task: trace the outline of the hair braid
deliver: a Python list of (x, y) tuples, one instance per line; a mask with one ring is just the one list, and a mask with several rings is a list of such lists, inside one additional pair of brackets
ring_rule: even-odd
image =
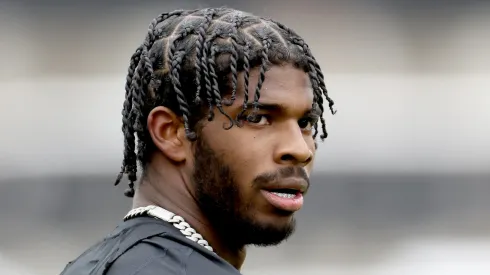
[[(318, 108), (320, 111), (320, 117), (322, 118), (323, 112), (324, 114), (323, 100), (321, 88), (319, 86), (319, 81), (316, 72), (310, 63), (309, 62), (310, 70), (309, 69), (308, 72), (310, 79), (310, 80), (314, 94), (314, 108)], [(318, 125), (317, 122), (314, 126), (314, 132), (313, 137), (316, 138), (318, 133)], [(324, 132), (322, 136), (326, 134), (326, 128)], [(322, 124), (323, 126), (323, 122), (322, 120)]]
[(333, 108), (334, 102), (328, 94), (324, 80), (324, 76), (320, 66), (311, 52), (306, 42), (294, 31), (283, 24), (279, 22), (272, 20), (268, 20), (276, 25), (280, 28), (287, 32), (291, 38), (295, 38), (296, 41), (300, 42), (299, 44), (303, 49), (305, 53), (307, 58), (310, 59), (314, 67), (319, 80), (319, 85), (322, 90), (325, 97), (329, 103), (329, 107), (333, 115), (337, 112)]
[(225, 127), (225, 129), (229, 129), (233, 127), (234, 123), (234, 121), (224, 110), (221, 104), (221, 96), (218, 84), (218, 76), (216, 75), (215, 68), (215, 56), (217, 52), (217, 47), (213, 45), (212, 47), (211, 45), (211, 51), (208, 59), (209, 73), (213, 81), (213, 83), (212, 87), (214, 95), (215, 101), (215, 105), (223, 115), (224, 115), (229, 119), (230, 123), (229, 127)]
[(244, 98), (242, 110), (237, 116), (237, 121), (241, 121), (238, 119), (241, 118), (246, 111), (247, 110), (249, 94), (249, 84), (250, 66), (249, 62), (250, 58), (249, 57), (249, 53), (251, 45), (251, 43), (247, 41), (244, 48), (243, 55), (243, 61), (244, 81)]
[(179, 74), (181, 65), (185, 51), (176, 52), (176, 43), (180, 40), (186, 38), (192, 30), (188, 28), (184, 28), (170, 44), (169, 49), (169, 57), (171, 77), (174, 90), (177, 96), (177, 100), (179, 104), (179, 107), (183, 117), (186, 136), (189, 140), (194, 140), (198, 137), (195, 132), (191, 130), (189, 123), (190, 109), (185, 97), (181, 89), (180, 76)]
[[(124, 194), (128, 197), (134, 196), (134, 184), (137, 179), (137, 155), (135, 151), (136, 145), (135, 132), (138, 132), (137, 123), (138, 116), (136, 115), (140, 109), (141, 101), (136, 91), (139, 87), (135, 83), (136, 79), (140, 79), (140, 75), (143, 68), (141, 67), (142, 55), (144, 46), (140, 46), (136, 52), (138, 56), (136, 65), (133, 71), (128, 73), (127, 82), (131, 81), (131, 85), (126, 85), (128, 89), (128, 103), (126, 106), (128, 112), (125, 120), (122, 122), (126, 124), (123, 130), (126, 138), (125, 143), (128, 143), (126, 155), (128, 156), (124, 162), (125, 166), (125, 172), (127, 173), (129, 182), (129, 188), (125, 190)], [(131, 106), (129, 106), (129, 102), (131, 102)]]
[(260, 98), (260, 91), (262, 87), (263, 83), (265, 79), (265, 73), (267, 69), (268, 61), (268, 51), (271, 43), (271, 39), (270, 38), (266, 38), (262, 40), (263, 46), (261, 52), (261, 62), (259, 78), (258, 83), (256, 87), (255, 92), (253, 106), (254, 110), (251, 118), (255, 116), (257, 111), (258, 111), (258, 102)]
[(202, 57), (201, 59), (203, 48), (203, 44), (205, 39), (205, 35), (208, 28), (212, 21), (215, 12), (213, 9), (205, 15), (205, 22), (199, 26), (198, 37), (195, 43), (196, 43), (196, 60), (195, 64), (196, 74), (195, 80), (196, 84), (196, 95), (194, 101), (196, 105), (201, 103), (200, 95), (201, 89), (201, 79)]
[(324, 93), (324, 95), (329, 103), (329, 107), (330, 109), (332, 114), (336, 114), (337, 112), (337, 110), (333, 108), (334, 104), (334, 103), (333, 99), (329, 96), (324, 80), (323, 74), (319, 68), (319, 64), (318, 64), (312, 54), (311, 56), (315, 62), (314, 62), (316, 69), (317, 74), (319, 75), (320, 85)]
[[(314, 102), (313, 104), (319, 108), (320, 112), (320, 118), (322, 126), (322, 130), (323, 132), (321, 136), (322, 140), (326, 138), (328, 134), (325, 127), (325, 122), (323, 118), (324, 109), (323, 104), (322, 90), (320, 86), (319, 85), (320, 81), (317, 74), (317, 70), (315, 69), (314, 65), (311, 61), (310, 63), (310, 58), (307, 57), (309, 62), (308, 61), (308, 65), (310, 68), (308, 72), (313, 90), (314, 94)], [(313, 137), (316, 138), (318, 134), (318, 125), (317, 122), (314, 126), (314, 132)], [(297, 38), (293, 38), (293, 43), (296, 44), (296, 43), (305, 45), (303, 43), (295, 41), (296, 39)]]
[[(144, 135), (144, 131), (146, 128), (146, 123), (145, 118), (143, 115), (143, 106), (145, 106), (145, 99), (148, 98), (147, 90), (143, 87), (150, 84), (150, 79), (154, 77), (152, 64), (149, 58), (149, 50), (153, 45), (155, 41), (155, 29), (157, 25), (171, 17), (182, 15), (182, 11), (175, 11), (170, 13), (164, 13), (160, 15), (151, 22), (149, 26), (147, 35), (142, 46), (141, 56), (139, 62), (132, 80), (133, 92), (133, 98), (136, 99), (133, 110), (134, 110), (134, 128), (138, 133), (140, 135)], [(142, 141), (143, 136), (138, 138)]]
[(176, 11), (169, 13), (164, 13), (160, 15), (151, 22), (148, 28), (148, 32), (143, 44), (135, 52), (131, 58), (125, 85), (126, 95), (123, 110), (123, 123), (122, 130), (124, 134), (124, 156), (121, 171), (115, 180), (115, 185), (119, 184), (124, 174), (128, 173), (129, 187), (124, 194), (129, 197), (134, 196), (134, 184), (137, 179), (137, 159), (142, 157), (142, 153), (144, 150), (144, 144), (139, 142), (138, 150), (138, 157), (135, 151), (136, 145), (135, 132), (138, 132), (139, 140), (143, 139), (144, 119), (141, 113), (141, 108), (144, 104), (144, 95), (139, 92), (143, 92), (141, 80), (141, 74), (144, 74), (144, 78), (148, 80), (153, 77), (153, 69), (149, 58), (148, 53), (154, 42), (155, 34), (155, 29), (158, 24), (173, 16), (178, 16), (183, 11)]
[[(333, 101), (328, 97), (325, 86), (324, 81), (318, 77), (318, 70), (316, 69), (318, 65), (312, 56), (311, 52), (306, 43), (302, 39), (298, 38), (293, 38), (293, 42), (302, 48), (307, 58), (310, 68), (309, 72), (314, 72), (313, 74), (316, 82), (320, 84), (320, 92), (318, 100), (319, 102), (323, 102), (323, 100), (321, 92), (323, 91), (323, 94), (329, 102), (329, 106), (333, 115), (335, 112), (333, 109)], [(319, 137), (323, 140), (328, 137), (328, 133), (326, 129), (326, 123), (323, 116), (321, 114), (320, 119), (322, 126), (322, 135)], [(323, 115), (324, 110), (323, 105), (319, 104), (320, 110)]]
[(119, 183), (124, 173), (128, 173), (129, 187), (124, 193), (127, 197), (134, 197), (134, 184), (137, 179), (137, 156), (135, 152), (136, 147), (134, 114), (141, 103), (138, 98), (133, 85), (135, 77), (138, 78), (141, 70), (140, 64), (142, 59), (145, 46), (140, 46), (133, 55), (131, 63), (128, 72), (126, 87), (126, 100), (124, 104), (123, 127), (123, 131), (125, 138), (124, 142), (125, 146), (123, 165), (122, 171), (117, 177), (115, 185)]
[[(148, 88), (152, 89), (155, 83), (152, 81), (153, 75), (153, 70), (151, 62), (149, 58), (149, 50), (154, 43), (153, 29), (159, 21), (168, 17), (167, 13), (154, 20), (150, 25), (147, 35), (143, 44), (140, 60), (133, 77), (132, 84), (133, 87), (132, 92), (134, 102), (133, 103), (133, 117), (134, 129), (138, 138), (137, 155), (137, 159), (142, 160), (145, 151), (146, 143), (142, 141), (145, 140), (147, 135), (147, 128), (145, 114), (146, 101), (148, 98)], [(131, 176), (134, 180), (129, 182), (129, 188), (125, 193), (126, 196), (130, 197), (134, 196), (134, 183), (137, 179), (136, 172), (137, 174), (137, 163), (133, 163), (131, 167), (130, 172)]]
[[(129, 124), (127, 128), (128, 132), (124, 133), (128, 136), (131, 136), (131, 139), (127, 141), (132, 143), (128, 146), (131, 150), (130, 154), (130, 158), (126, 160), (126, 172), (128, 175), (129, 184), (129, 188), (123, 193), (128, 197), (132, 197), (134, 194), (134, 184), (137, 179), (137, 157), (135, 151), (135, 144), (134, 133), (138, 133), (142, 130), (140, 126), (139, 119), (141, 116), (141, 106), (145, 105), (141, 97), (141, 94), (137, 92), (142, 88), (141, 85), (141, 75), (143, 72), (143, 68), (141, 65), (141, 55), (140, 59), (134, 71), (131, 83), (131, 88), (130, 95), (132, 99), (132, 105), (131, 112), (129, 113), (127, 122)], [(138, 139), (140, 138), (138, 135)]]
[(233, 34), (230, 34), (231, 44), (231, 45), (230, 68), (232, 76), (232, 90), (231, 97), (229, 101), (225, 101), (225, 105), (231, 106), (234, 102), (236, 98), (238, 78), (238, 70), (237, 66), (238, 56), (238, 51), (237, 53), (238, 46), (236, 34), (238, 33), (238, 30), (242, 23), (242, 19), (236, 18), (233, 23)]
[(209, 61), (208, 56), (208, 51), (210, 51), (211, 41), (212, 40), (214, 40), (217, 35), (213, 35), (208, 39), (206, 39), (202, 48), (202, 56), (201, 65), (202, 71), (204, 75), (205, 84), (205, 88), (207, 93), (207, 97), (209, 109), (208, 120), (211, 121), (214, 117), (213, 105), (213, 101), (212, 84), (210, 78), (211, 76), (209, 71), (208, 62)]
[(323, 92), (323, 94), (329, 103), (329, 107), (331, 111), (332, 114), (335, 114), (337, 111), (333, 109), (334, 102), (330, 97), (328, 94), (324, 80), (324, 76), (318, 63), (313, 55), (310, 50), (309, 47), (303, 39), (299, 39), (300, 43), (300, 44), (305, 52), (309, 62), (311, 63), (316, 74), (318, 75), (319, 85)]
[(136, 65), (139, 61), (140, 56), (141, 52), (141, 46), (137, 48), (137, 49), (130, 59), (130, 65), (128, 69), (128, 74), (126, 78), (126, 82), (125, 89), (126, 90), (125, 99), (122, 112), (122, 129), (124, 136), (124, 156), (120, 173), (118, 175), (114, 184), (115, 185), (119, 184), (123, 176), (127, 171), (127, 164), (131, 164), (131, 163), (136, 161), (136, 156), (134, 152), (135, 148), (135, 142), (134, 131), (132, 125), (130, 121), (130, 115), (132, 107), (131, 83), (134, 72)]
[(153, 69), (149, 56), (148, 52), (152, 45), (154, 40), (154, 29), (158, 22), (162, 20), (167, 14), (162, 14), (157, 17), (158, 18), (153, 19), (148, 28), (148, 32), (146, 37), (143, 43), (142, 52), (141, 54), (142, 58), (139, 62), (143, 61), (144, 63), (144, 79), (148, 84), (150, 79), (153, 77)]
[(155, 77), (153, 73), (153, 68), (152, 63), (149, 57), (149, 51), (153, 45), (155, 41), (155, 39), (158, 34), (157, 29), (157, 25), (169, 19), (169, 18), (179, 16), (185, 12), (182, 10), (178, 10), (168, 13), (163, 13), (151, 21), (149, 25), (147, 35), (143, 43), (142, 54), (145, 69), (144, 78), (144, 83), (148, 85), (151, 90), (157, 90), (159, 82), (155, 80)]
[[(300, 36), (294, 31), (283, 24), (274, 20), (270, 19), (268, 21), (273, 23), (288, 34), (293, 43), (302, 48), (302, 49), (305, 54), (308, 61), (310, 67), (310, 71), (314, 71), (317, 79), (319, 88), (329, 103), (329, 107), (333, 115), (337, 111), (333, 109), (334, 101), (329, 97), (324, 80), (324, 76), (318, 63), (312, 54), (308, 46)], [(326, 123), (324, 118), (321, 114), (320, 119), (322, 126), (322, 135), (319, 137), (323, 140), (328, 137), (328, 133), (326, 129)], [(323, 99), (320, 93), (317, 99), (320, 104), (318, 104), (321, 112), (323, 114), (324, 110), (323, 105)], [(315, 130), (318, 128), (315, 124)], [(315, 133), (316, 138), (317, 133)]]

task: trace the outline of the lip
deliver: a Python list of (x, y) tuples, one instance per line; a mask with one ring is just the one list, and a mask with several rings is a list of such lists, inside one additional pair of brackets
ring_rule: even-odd
[[(304, 201), (303, 194), (307, 191), (308, 187), (308, 183), (306, 180), (299, 178), (292, 177), (290, 178), (282, 179), (270, 184), (263, 187), (261, 192), (265, 199), (273, 206), (278, 209), (289, 212), (295, 212), (301, 209)], [(292, 197), (283, 197), (278, 195), (274, 193), (284, 189), (295, 190), (296, 194)]]
[(303, 205), (303, 197), (302, 193), (298, 192), (294, 197), (290, 198), (288, 198), (282, 197), (270, 191), (265, 190), (261, 190), (261, 192), (267, 201), (273, 206), (278, 209), (289, 212), (295, 212), (299, 210), (300, 210)]
[(278, 181), (265, 186), (262, 189), (265, 191), (274, 191), (282, 189), (288, 189), (295, 190), (302, 194), (303, 194), (307, 191), (308, 187), (308, 182), (303, 179), (299, 178), (295, 178), (291, 177), (293, 178), (289, 178), (278, 180)]

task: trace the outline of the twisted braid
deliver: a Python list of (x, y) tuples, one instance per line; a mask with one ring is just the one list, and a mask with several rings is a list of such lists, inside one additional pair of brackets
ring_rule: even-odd
[(195, 103), (200, 105), (201, 101), (200, 97), (201, 87), (201, 75), (202, 61), (201, 57), (203, 49), (203, 45), (205, 38), (206, 31), (211, 23), (215, 12), (216, 11), (212, 10), (205, 15), (205, 22), (199, 26), (198, 37), (195, 43), (196, 53), (195, 71), (196, 77), (195, 76), (196, 88), (196, 92)]
[(239, 118), (243, 116), (247, 109), (248, 104), (249, 92), (249, 77), (250, 73), (249, 54), (251, 43), (247, 41), (245, 47), (244, 46), (243, 59), (244, 83), (244, 97), (243, 106), (241, 112), (237, 115), (237, 119), (235, 120), (239, 121)]
[(262, 87), (263, 83), (265, 79), (265, 73), (267, 69), (268, 57), (268, 51), (270, 47), (271, 43), (271, 39), (269, 38), (264, 38), (262, 42), (263, 44), (261, 55), (262, 58), (261, 61), (260, 71), (258, 83), (256, 87), (255, 92), (253, 106), (254, 110), (252, 111), (254, 112), (252, 116), (255, 116), (257, 111), (258, 111), (258, 101), (260, 98), (260, 91)]
[[(144, 72), (144, 68), (142, 65), (142, 61), (141, 56), (139, 62), (134, 72), (131, 83), (131, 88), (132, 108), (129, 114), (128, 122), (130, 126), (132, 131), (137, 133), (138, 139), (142, 139), (141, 138), (139, 133), (143, 131), (143, 126), (141, 122), (141, 110), (144, 105), (144, 99), (139, 91), (143, 90), (142, 89), (141, 76)], [(129, 197), (134, 196), (134, 184), (137, 179), (137, 161), (136, 153), (133, 153), (135, 147), (134, 140), (133, 138), (133, 143), (127, 147), (132, 149), (131, 155), (134, 159), (131, 158), (126, 160), (127, 162), (126, 172), (128, 173), (129, 189), (125, 190), (125, 195)], [(134, 137), (134, 134), (131, 135)]]
[(229, 129), (233, 127), (234, 123), (234, 121), (224, 110), (221, 104), (221, 94), (219, 88), (218, 81), (218, 77), (215, 71), (215, 56), (217, 52), (217, 48), (213, 45), (211, 49), (210, 55), (208, 59), (209, 70), (209, 74), (211, 77), (213, 81), (213, 85), (212, 87), (214, 95), (215, 101), (215, 105), (223, 115), (224, 115), (229, 119), (230, 123), (229, 127), (225, 127), (225, 129)]
[[(313, 105), (315, 105), (315, 107), (319, 108), (320, 112), (320, 114), (324, 114), (323, 101), (322, 92), (320, 88), (318, 83), (319, 83), (318, 77), (315, 70), (313, 70), (311, 63), (309, 63), (310, 69), (308, 72), (310, 79), (310, 80), (314, 94), (314, 101)], [(322, 130), (324, 131), (322, 135), (323, 136), (327, 133), (326, 130), (324, 123), (323, 118), (323, 116), (319, 116), (322, 123)], [(318, 125), (319, 124), (315, 123), (313, 129), (314, 127), (314, 132), (313, 137), (316, 138), (318, 134)]]
[[(144, 138), (144, 131), (145, 127), (144, 118), (142, 114), (142, 106), (144, 106), (146, 94), (142, 86), (143, 84), (141, 74), (144, 74), (144, 79), (147, 80), (153, 77), (153, 69), (148, 52), (155, 40), (154, 32), (157, 25), (171, 17), (177, 16), (183, 13), (182, 9), (169, 13), (162, 13), (149, 24), (148, 31), (143, 44), (137, 48), (131, 58), (125, 85), (126, 95), (123, 109), (122, 130), (124, 134), (124, 156), (121, 170), (116, 179), (114, 185), (118, 185), (122, 179), (124, 173), (127, 173), (129, 182), (129, 188), (125, 191), (125, 195), (129, 197), (134, 196), (134, 184), (137, 179), (137, 159), (142, 159), (142, 152), (144, 152), (145, 144), (140, 141)], [(137, 132), (139, 141), (138, 148), (138, 156), (135, 152), (136, 146), (135, 132)], [(153, 86), (156, 83), (152, 81)]]
[[(324, 90), (324, 81), (320, 78), (318, 74), (319, 70), (317, 70), (318, 65), (313, 58), (309, 49), (306, 43), (302, 39), (298, 38), (294, 38), (292, 42), (301, 47), (305, 53), (308, 63), (310, 67), (309, 73), (313, 78), (312, 82), (316, 83), (318, 93), (317, 97), (318, 97), (317, 101), (323, 104), (322, 92), (323, 90), (323, 94), (329, 102), (329, 106), (333, 115), (335, 112), (333, 109), (333, 101), (327, 96), (326, 87)], [(326, 129), (326, 123), (324, 117), (320, 116), (321, 125), (322, 129), (322, 135), (319, 137), (323, 140), (328, 137), (328, 133)], [(323, 105), (319, 104), (320, 109), (322, 115), (324, 111)], [(318, 87), (318, 83), (321, 85)], [(315, 135), (316, 138), (316, 132)]]
[[(312, 54), (311, 51), (306, 43), (302, 38), (291, 29), (281, 23), (271, 19), (267, 20), (273, 23), (281, 29), (286, 32), (292, 41), (292, 43), (302, 48), (303, 52), (304, 52), (308, 62), (310, 68), (309, 73), (310, 77), (314, 76), (311, 83), (316, 82), (318, 87), (321, 92), (315, 92), (315, 97), (319, 104), (320, 113), (323, 114), (324, 113), (322, 93), (326, 99), (329, 103), (329, 107), (332, 114), (336, 114), (336, 110), (333, 109), (334, 101), (329, 97), (324, 80), (324, 76), (318, 63)], [(323, 140), (328, 137), (328, 133), (326, 129), (326, 123), (323, 115), (320, 115), (320, 119), (322, 126), (322, 135), (319, 137)], [(314, 137), (318, 136), (317, 135), (317, 131), (318, 127), (317, 125), (314, 126), (315, 132)]]
[(180, 77), (179, 72), (183, 57), (185, 53), (184, 51), (180, 51), (172, 55), (171, 62), (172, 81), (174, 88), (180, 108), (184, 120), (185, 130), (187, 138), (194, 141), (197, 137), (196, 133), (190, 129), (189, 122), (190, 113), (189, 106), (181, 89)]
[(203, 73), (205, 82), (205, 86), (207, 93), (208, 107), (209, 105), (208, 121), (210, 121), (214, 118), (213, 103), (213, 92), (212, 94), (213, 89), (212, 84), (210, 79), (211, 75), (210, 75), (208, 63), (209, 61), (208, 54), (210, 50), (211, 42), (219, 35), (215, 34), (209, 38), (205, 41), (202, 49), (201, 68)]
[(184, 28), (170, 44), (169, 49), (169, 60), (171, 63), (170, 69), (171, 73), (171, 77), (173, 85), (174, 91), (176, 94), (180, 109), (182, 113), (186, 135), (189, 140), (194, 140), (198, 137), (195, 132), (191, 130), (189, 123), (190, 109), (184, 94), (181, 89), (180, 77), (179, 74), (180, 68), (183, 58), (185, 51), (179, 51), (177, 55), (176, 50), (176, 44), (179, 40), (183, 39), (189, 35), (193, 31), (188, 28)]
[[(315, 69), (314, 65), (311, 60), (307, 55), (309, 69), (308, 72), (312, 86), (314, 94), (314, 105), (318, 106), (321, 115), (324, 113), (323, 102), (322, 91), (319, 85), (320, 81), (317, 74), (317, 70)], [(322, 124), (322, 128), (323, 134), (320, 136), (323, 140), (328, 134), (326, 130), (324, 121), (323, 116), (319, 116)], [(318, 134), (318, 124), (313, 125), (314, 131), (313, 137), (316, 138)], [(292, 40), (294, 44), (299, 45), (305, 45), (301, 41), (297, 41), (297, 38), (293, 38)]]
[(297, 42), (301, 41), (299, 44), (303, 49), (309, 62), (311, 62), (315, 68), (316, 73), (319, 77), (319, 85), (322, 90), (324, 95), (329, 103), (329, 107), (332, 114), (335, 114), (337, 111), (333, 109), (334, 103), (332, 99), (328, 94), (324, 80), (324, 76), (321, 69), (320, 65), (319, 65), (306, 42), (297, 34), (291, 29), (279, 22), (273, 20), (269, 20), (275, 23), (278, 27), (286, 31), (291, 37), (295, 37)]
[(323, 92), (323, 94), (329, 103), (329, 107), (331, 111), (332, 114), (335, 114), (337, 111), (333, 109), (334, 103), (334, 102), (330, 97), (328, 94), (324, 80), (324, 76), (321, 70), (320, 66), (311, 52), (308, 45), (304, 41), (303, 39), (298, 39), (308, 59), (309, 63), (311, 63), (314, 68), (315, 72), (318, 76), (319, 84), (320, 87)]
[(235, 35), (231, 35), (231, 40), (232, 48), (231, 46), (230, 64), (230, 68), (232, 76), (232, 91), (230, 100), (225, 101), (224, 104), (228, 106), (232, 105), (236, 99), (237, 88), (238, 76), (237, 63), (238, 57), (238, 53), (236, 49), (238, 48), (238, 43), (237, 43)]
[(231, 42), (230, 68), (232, 76), (232, 91), (230, 100), (225, 102), (225, 105), (231, 106), (234, 102), (236, 98), (237, 87), (238, 79), (238, 67), (237, 69), (238, 53), (237, 51), (238, 47), (237, 38), (236, 36), (240, 27), (242, 23), (242, 19), (238, 18), (234, 20), (233, 25), (233, 34), (230, 34)]
[[(126, 78), (126, 83), (125, 88), (126, 92), (125, 99), (122, 112), (122, 130), (124, 134), (124, 157), (122, 165), (121, 170), (114, 184), (115, 185), (119, 184), (124, 174), (131, 172), (128, 176), (131, 183), (135, 181), (136, 177), (135, 172), (131, 171), (134, 169), (132, 165), (136, 164), (135, 144), (135, 140), (134, 131), (130, 120), (130, 116), (132, 105), (131, 83), (136, 65), (139, 61), (140, 56), (142, 48), (140, 45), (130, 59), (130, 65), (128, 69), (128, 74)], [(130, 165), (130, 169), (128, 169), (127, 165)]]
[(141, 55), (143, 59), (139, 62), (143, 61), (145, 70), (144, 73), (144, 83), (148, 84), (149, 88), (154, 90), (158, 89), (158, 82), (155, 82), (152, 63), (149, 57), (149, 51), (155, 42), (155, 38), (157, 34), (156, 29), (157, 25), (169, 19), (169, 18), (179, 16), (185, 12), (182, 10), (178, 10), (168, 13), (163, 13), (151, 21), (148, 28), (147, 35), (143, 43)]

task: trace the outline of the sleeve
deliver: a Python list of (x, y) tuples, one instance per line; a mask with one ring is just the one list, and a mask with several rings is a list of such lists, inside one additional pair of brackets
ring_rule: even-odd
[(193, 252), (188, 259), (188, 263), (186, 267), (186, 275), (196, 275), (211, 274), (215, 275), (234, 274), (241, 274), (237, 270), (228, 263), (221, 259), (216, 256), (210, 255), (204, 255), (200, 253)]
[(146, 243), (141, 243), (132, 248), (115, 261), (107, 273), (107, 275), (186, 275), (186, 264), (190, 255), (193, 250), (179, 247), (166, 248), (152, 242), (144, 242)]

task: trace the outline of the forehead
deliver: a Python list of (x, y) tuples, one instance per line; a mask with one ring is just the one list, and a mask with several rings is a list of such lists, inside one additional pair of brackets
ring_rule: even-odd
[[(266, 72), (264, 82), (259, 92), (260, 94), (259, 102), (280, 104), (286, 107), (298, 107), (311, 108), (313, 101), (313, 92), (308, 74), (302, 70), (289, 65), (278, 66), (271, 66)], [(260, 69), (255, 69), (250, 72), (249, 91), (249, 95), (248, 102), (253, 102), (255, 96), (257, 84), (260, 77)], [(242, 89), (238, 89), (237, 98), (241, 98), (243, 103), (244, 94), (243, 85), (239, 80), (239, 86)], [(240, 80), (243, 80), (242, 76)]]

